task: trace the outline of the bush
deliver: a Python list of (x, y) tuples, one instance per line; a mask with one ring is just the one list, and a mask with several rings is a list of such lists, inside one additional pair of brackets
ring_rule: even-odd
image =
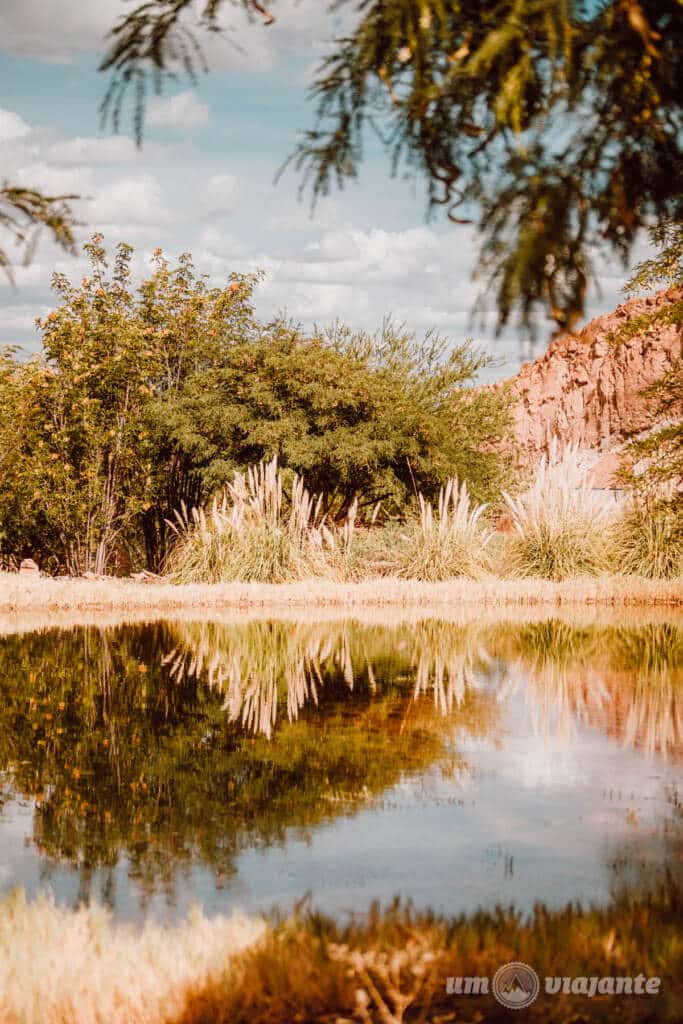
[(625, 573), (656, 579), (671, 579), (683, 575), (683, 509), (681, 500), (660, 500), (649, 502), (635, 498), (615, 524), (615, 539), (619, 554), (619, 568)]
[(242, 581), (263, 582), (283, 582), (314, 576), (332, 574), (332, 558), (326, 559), (326, 548), (332, 553), (337, 544), (336, 533), (327, 527), (320, 515), (321, 500), (312, 498), (300, 477), (294, 476), (289, 500), (285, 500), (283, 475), (275, 457), (267, 464), (262, 463), (248, 469), (246, 475), (239, 472), (226, 488), (221, 503), (215, 498), (208, 514), (203, 510), (193, 509), (190, 517), (184, 508), (172, 526), (179, 538), (170, 556), (167, 567), (172, 579), (177, 583)]
[(415, 580), (440, 581), (459, 576), (478, 578), (489, 568), (487, 549), (494, 533), (486, 527), (483, 518), (486, 506), (472, 503), (465, 483), (458, 484), (457, 479), (450, 479), (440, 491), (436, 513), (430, 501), (419, 495), (419, 518), (408, 524), (407, 534), (398, 550), (398, 574)]
[(557, 581), (580, 575), (596, 575), (609, 569), (612, 559), (610, 531), (617, 508), (612, 500), (592, 490), (587, 481), (586, 471), (581, 467), (579, 450), (570, 444), (562, 452), (553, 440), (548, 456), (542, 459), (531, 485), (521, 496), (514, 498), (504, 492), (503, 497), (513, 522), (513, 532), (504, 545), (502, 559), (505, 572), (512, 576), (537, 576)]

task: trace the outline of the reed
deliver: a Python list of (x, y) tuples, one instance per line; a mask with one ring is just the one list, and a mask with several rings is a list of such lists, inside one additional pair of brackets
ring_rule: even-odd
[(663, 500), (646, 502), (641, 500), (635, 500), (629, 504), (624, 513), (615, 521), (614, 536), (619, 555), (619, 563), (622, 572), (652, 579), (672, 579), (683, 576), (683, 503), (680, 499), (676, 502)]
[(513, 523), (513, 531), (503, 548), (503, 569), (506, 575), (521, 577), (537, 577), (560, 581), (576, 576), (599, 575), (608, 571), (614, 563), (614, 551), (611, 539), (616, 510), (614, 501), (591, 488), (577, 447), (570, 445), (562, 450), (554, 439), (547, 455), (542, 460), (528, 489), (516, 498), (504, 492), (503, 497)]
[(452, 478), (441, 488), (436, 509), (420, 492), (418, 496), (419, 518), (408, 525), (403, 545), (398, 550), (397, 575), (418, 580), (435, 582), (458, 577), (474, 579), (482, 577), (490, 567), (487, 550), (494, 533), (485, 525), (484, 515), (487, 505), (472, 503), (465, 483)]
[(307, 491), (301, 478), (294, 474), (290, 497), (286, 500), (283, 475), (275, 457), (269, 462), (249, 467), (246, 473), (237, 472), (219, 499), (215, 498), (208, 512), (194, 508), (189, 515), (184, 506), (169, 525), (178, 537), (168, 561), (167, 570), (172, 581), (178, 583), (242, 581), (265, 582), (283, 582), (331, 574), (331, 559), (326, 558), (325, 551), (335, 549), (336, 537), (321, 515), (321, 498), (316, 498)]
[(93, 905), (75, 910), (59, 907), (44, 895), (30, 904), (20, 890), (0, 904), (0, 1024), (168, 1024), (183, 1017), (188, 999), (194, 992), (221, 981), (235, 955), (264, 936), (264, 922), (238, 915), (208, 919), (199, 912), (193, 913), (188, 921), (176, 927), (163, 927), (149, 922), (141, 932), (112, 922), (111, 916), (104, 908)]

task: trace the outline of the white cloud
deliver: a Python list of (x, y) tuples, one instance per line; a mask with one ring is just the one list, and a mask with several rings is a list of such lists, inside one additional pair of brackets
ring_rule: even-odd
[(88, 212), (88, 217), (96, 228), (127, 228), (139, 226), (157, 228), (170, 224), (172, 220), (171, 213), (165, 204), (161, 185), (152, 174), (144, 174), (136, 176), (123, 177), (98, 190), (95, 198)]
[(116, 20), (131, 7), (122, 0), (100, 0), (86, 4), (78, 0), (3, 0), (0, 10), (0, 37), (3, 49), (7, 52), (57, 63), (72, 61), (83, 53), (95, 51), (103, 53), (105, 36), (113, 26)]
[(137, 152), (134, 142), (126, 136), (110, 136), (106, 137), (78, 137), (53, 143), (46, 148), (45, 155), (50, 162), (64, 165), (97, 164), (106, 164), (123, 163), (135, 159)]
[(0, 142), (4, 143), (13, 140), (22, 138), (29, 134), (30, 128), (20, 115), (12, 111), (6, 109), (0, 108)]
[(172, 96), (160, 97), (154, 97), (148, 105), (146, 122), (149, 127), (157, 127), (184, 130), (190, 130), (208, 123), (209, 119), (209, 108), (193, 92), (188, 90)]
[(339, 226), (340, 217), (338, 205), (334, 200), (326, 197), (320, 200), (312, 213), (309, 207), (299, 203), (292, 209), (274, 214), (268, 219), (267, 225), (268, 229), (274, 232), (300, 233), (316, 231), (326, 231), (334, 229)]
[(201, 208), (205, 214), (215, 216), (225, 215), (233, 212), (238, 206), (241, 191), (239, 178), (231, 174), (225, 173), (211, 176), (203, 187), (200, 200), (199, 200)]
[(86, 167), (68, 168), (56, 167), (42, 160), (19, 168), (15, 174), (16, 180), (29, 187), (38, 189), (50, 195), (64, 195), (68, 194), (86, 196), (91, 193), (94, 186), (94, 177), (91, 170)]

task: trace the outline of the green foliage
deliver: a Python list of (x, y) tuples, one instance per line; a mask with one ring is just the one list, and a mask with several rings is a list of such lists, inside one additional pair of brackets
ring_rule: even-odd
[(199, 507), (231, 480), (235, 471), (276, 455), (284, 469), (305, 476), (308, 487), (325, 497), (322, 512), (332, 519), (342, 519), (357, 502), (363, 508), (381, 500), (388, 511), (401, 512), (417, 488), (432, 497), (443, 480), (457, 473), (479, 500), (491, 497), (504, 475), (496, 444), (508, 422), (507, 396), (468, 386), (487, 361), (469, 343), (451, 348), (444, 339), (429, 335), (422, 343), (387, 324), (377, 338), (338, 327), (310, 337), (285, 322), (263, 325), (255, 318), (251, 298), (260, 275), (232, 275), (226, 288), (210, 288), (186, 254), (172, 267), (157, 249), (151, 274), (134, 290), (131, 277), (132, 248), (119, 244), (111, 270), (99, 235), (86, 247), (92, 270), (77, 286), (58, 274), (52, 280), (60, 305), (37, 324), (43, 335), (43, 354), (22, 363), (12, 350), (0, 355), (0, 541), (7, 552), (33, 554), (73, 573), (124, 568), (144, 557), (154, 571), (162, 566), (170, 545), (167, 523), (181, 507)]
[[(41, 229), (47, 229), (55, 243), (71, 253), (75, 250), (74, 227), (76, 223), (70, 202), (79, 197), (75, 195), (47, 196), (36, 190), (4, 182), (0, 188), (0, 230), (7, 232), (16, 246), (23, 247), (24, 263), (30, 263)], [(6, 249), (0, 247), (0, 268), (13, 284), (12, 260)]]
[[(649, 401), (654, 427), (631, 441), (626, 449), (630, 466), (624, 469), (624, 477), (637, 495), (637, 502), (657, 505), (660, 517), (669, 515), (660, 507), (662, 500), (671, 502), (671, 516), (683, 516), (683, 357), (679, 356), (661, 378), (644, 391), (644, 395)], [(619, 331), (612, 341), (617, 343), (636, 334), (647, 334), (666, 326), (673, 326), (683, 333), (683, 221), (663, 221), (650, 230), (650, 241), (660, 249), (656, 256), (641, 263), (625, 287), (629, 293), (664, 285), (673, 286), (672, 301), (635, 319)]]
[(624, 573), (659, 579), (671, 579), (683, 576), (683, 515), (680, 501), (648, 500), (641, 498), (633, 501), (615, 524), (615, 537), (619, 553), (619, 568)]
[[(582, 311), (592, 271), (590, 253), (605, 244), (624, 260), (639, 229), (650, 221), (680, 214), (681, 46), (683, 8), (678, 0), (617, 0), (588, 4), (580, 0), (500, 0), (487, 4), (465, 0), (368, 0), (356, 6), (355, 20), (344, 38), (337, 39), (318, 71), (312, 92), (318, 103), (318, 123), (304, 135), (293, 159), (316, 196), (358, 174), (369, 128), (373, 128), (391, 155), (393, 169), (414, 168), (425, 178), (432, 206), (444, 208), (451, 221), (477, 220), (483, 235), (479, 269), (495, 292), (501, 325), (517, 312), (527, 327), (534, 310), (542, 305), (560, 327), (571, 327)], [(205, 65), (189, 24), (190, 0), (159, 0), (140, 4), (118, 22), (102, 67), (114, 75), (104, 103), (116, 123), (128, 88), (135, 97), (135, 129), (141, 139), (146, 88), (181, 70), (193, 76)], [(214, 32), (228, 0), (205, 0), (199, 7), (199, 25)], [(247, 12), (261, 9), (250, 0), (240, 0)]]
[(323, 495), (323, 511), (335, 518), (343, 517), (356, 499), (363, 510), (382, 500), (387, 511), (400, 511), (418, 488), (432, 498), (443, 480), (455, 474), (463, 478), (478, 499), (490, 499), (502, 475), (502, 460), (493, 445), (507, 425), (507, 399), (486, 390), (474, 391), (466, 387), (488, 360), (467, 344), (451, 348), (445, 340), (429, 334), (420, 344), (411, 335), (387, 323), (379, 337), (356, 333), (337, 326), (327, 333), (307, 336), (289, 324), (276, 323), (251, 340), (241, 341), (225, 350), (221, 366), (193, 375), (179, 395), (157, 405), (153, 412), (179, 460), (187, 460), (200, 470), (205, 494), (224, 484), (233, 470), (278, 455), (281, 465), (303, 476), (310, 491)]

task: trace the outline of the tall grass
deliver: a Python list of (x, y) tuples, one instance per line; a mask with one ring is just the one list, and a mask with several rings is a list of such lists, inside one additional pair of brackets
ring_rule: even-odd
[(488, 548), (494, 533), (488, 528), (484, 519), (485, 505), (472, 502), (465, 482), (459, 483), (457, 479), (449, 479), (440, 492), (436, 509), (422, 494), (418, 494), (419, 518), (408, 525), (403, 545), (398, 548), (398, 575), (412, 579), (436, 582), (456, 577), (481, 578), (489, 568)]
[(183, 1016), (189, 995), (205, 986), (220, 983), (236, 953), (264, 937), (264, 922), (235, 913), (231, 918), (215, 917), (211, 921), (196, 911), (190, 920), (176, 927), (163, 927), (149, 922), (139, 934), (131, 927), (115, 925), (106, 909), (94, 906), (72, 910), (58, 907), (44, 896), (29, 904), (20, 890), (0, 904), (0, 1024), (169, 1024)]
[(233, 482), (227, 486), (220, 500), (214, 499), (209, 511), (194, 508), (189, 516), (185, 507), (170, 524), (178, 539), (169, 558), (167, 570), (174, 581), (180, 583), (207, 582), (215, 583), (237, 580), (259, 582), (285, 582), (315, 576), (332, 575), (332, 559), (326, 557), (326, 549), (332, 554), (337, 542), (335, 534), (326, 524), (320, 513), (322, 502), (307, 491), (301, 478), (294, 475), (289, 499), (285, 499), (284, 477), (275, 457), (269, 462), (249, 467), (246, 473), (237, 472)]
[(559, 581), (575, 576), (600, 574), (610, 569), (613, 560), (612, 531), (616, 510), (613, 500), (590, 487), (578, 448), (571, 444), (562, 450), (553, 439), (548, 455), (543, 458), (528, 489), (516, 498), (504, 492), (503, 497), (513, 523), (513, 530), (504, 547), (503, 560), (505, 572), (512, 576), (534, 576)]
[(615, 543), (619, 552), (619, 565), (622, 572), (654, 579), (673, 579), (683, 575), (683, 501), (669, 501), (661, 500), (653, 502), (633, 501), (615, 523)]

